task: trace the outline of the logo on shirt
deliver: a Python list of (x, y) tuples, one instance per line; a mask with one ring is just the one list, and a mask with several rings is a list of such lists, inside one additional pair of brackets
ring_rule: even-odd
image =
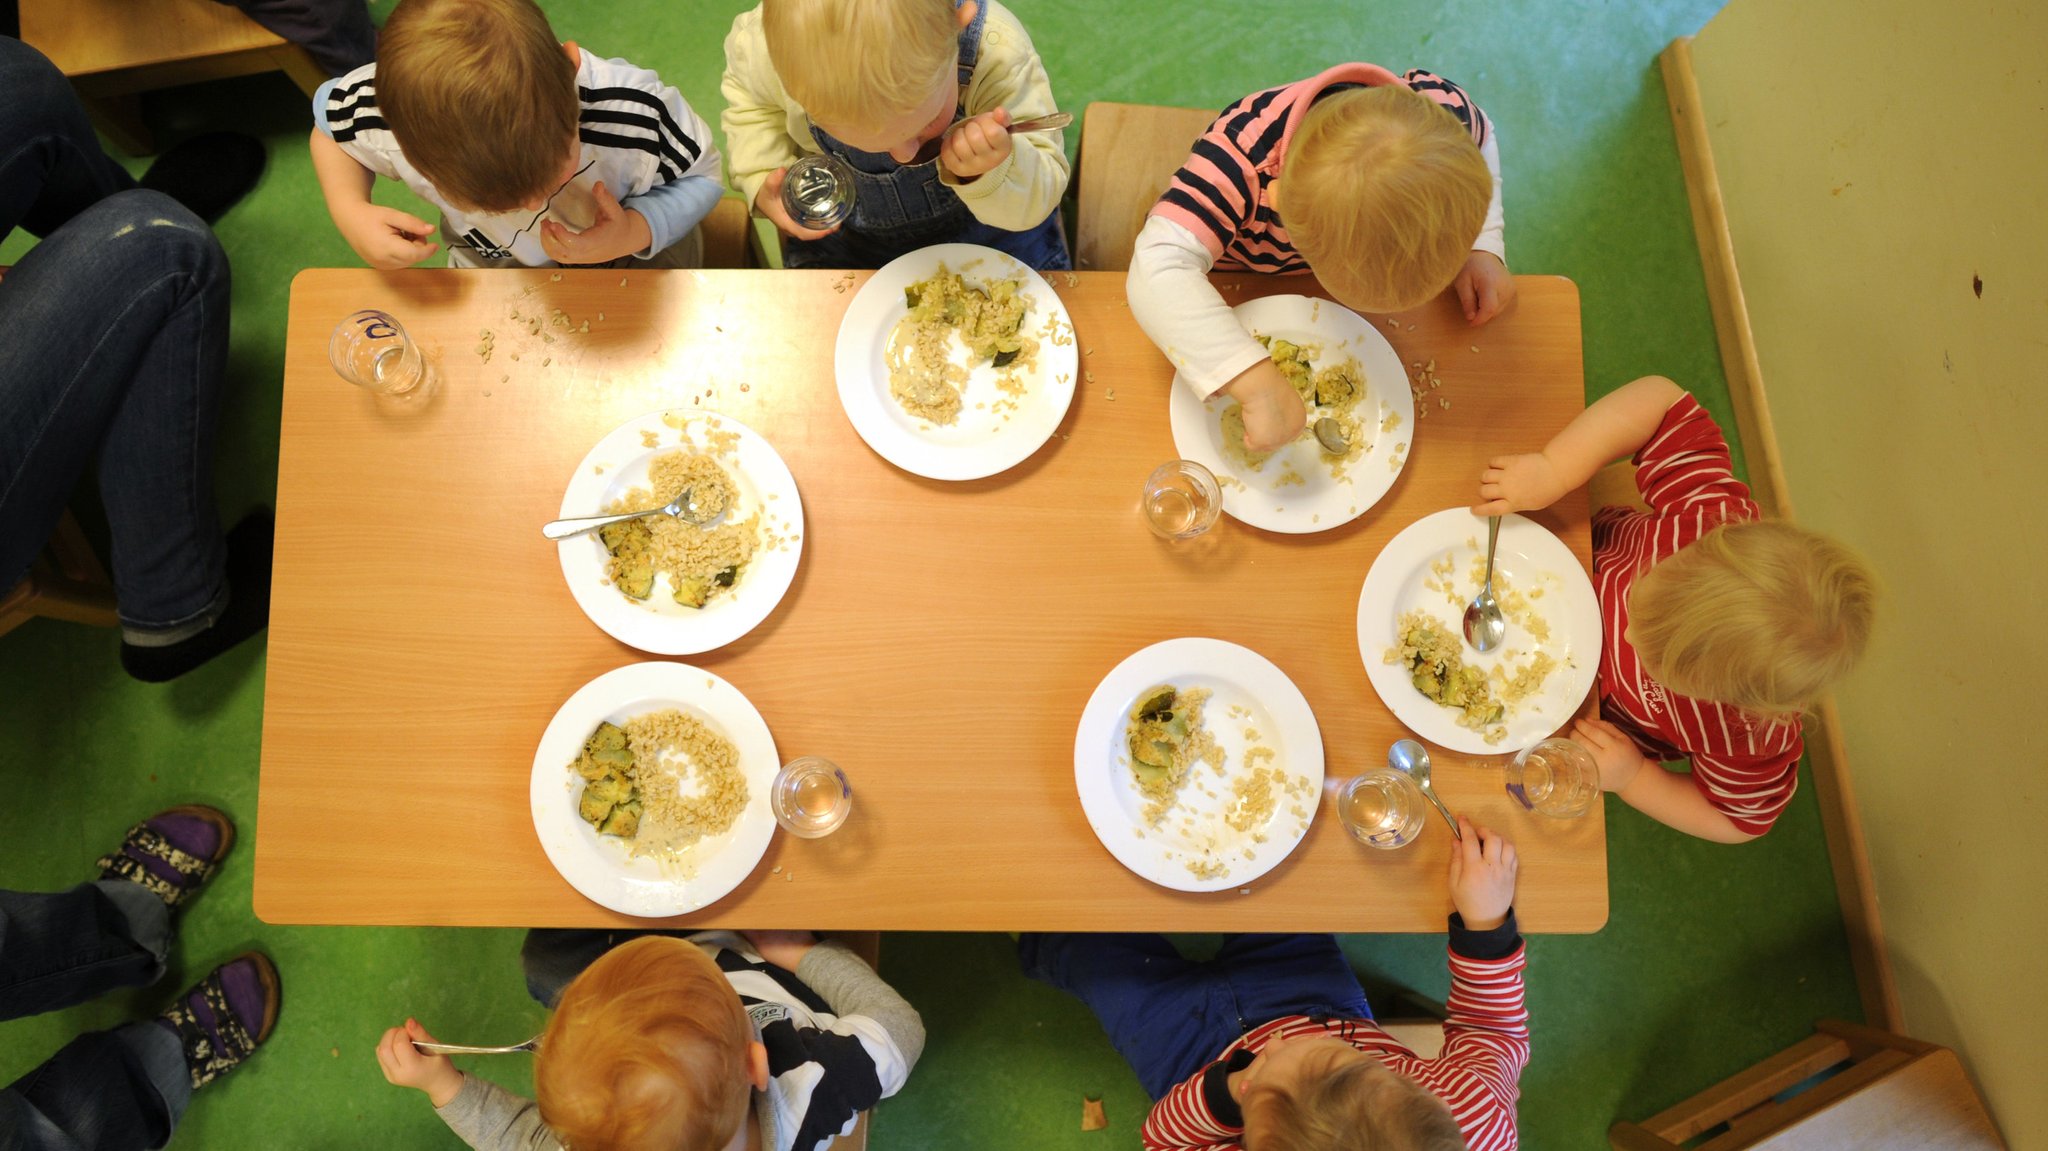
[(747, 1010), (757, 1030), (766, 1028), (772, 1024), (790, 1019), (792, 1015), (787, 1005), (778, 1002), (764, 1001), (747, 1006)]
[(496, 245), (490, 238), (473, 228), (466, 232), (462, 237), (465, 243), (473, 249), (479, 257), (489, 260), (497, 260), (510, 258), (512, 252)]

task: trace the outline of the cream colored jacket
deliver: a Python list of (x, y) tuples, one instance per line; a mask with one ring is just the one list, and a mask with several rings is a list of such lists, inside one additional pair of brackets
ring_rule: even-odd
[[(790, 98), (773, 69), (758, 7), (738, 15), (725, 42), (726, 67), (721, 86), (727, 105), (721, 116), (733, 184), (751, 207), (762, 184), (773, 171), (807, 155), (821, 152), (804, 109)], [(941, 177), (980, 222), (1014, 232), (1036, 227), (1057, 208), (1070, 178), (1062, 131), (1014, 135), (1012, 154), (1002, 165), (963, 185), (941, 169)], [(1006, 107), (1013, 121), (1045, 115), (1057, 110), (1048, 76), (1021, 23), (1004, 5), (989, 0), (978, 63), (963, 100), (969, 117)]]

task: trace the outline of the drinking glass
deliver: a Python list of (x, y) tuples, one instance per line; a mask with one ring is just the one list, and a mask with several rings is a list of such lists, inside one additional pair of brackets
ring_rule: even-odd
[(336, 326), (330, 340), (330, 359), (334, 369), (345, 379), (375, 393), (397, 395), (411, 391), (425, 379), (426, 367), (420, 349), (395, 318), (382, 311), (367, 309), (355, 313)]
[(1591, 753), (1568, 739), (1553, 737), (1542, 741), (1521, 752), (1507, 767), (1505, 779), (1507, 793), (1525, 808), (1542, 815), (1563, 819), (1579, 817), (1590, 811), (1602, 794), (1597, 765)]
[(854, 173), (851, 167), (836, 157), (816, 153), (800, 159), (785, 170), (781, 196), (783, 205), (794, 222), (806, 228), (822, 230), (834, 228), (852, 214), (856, 194)]
[(1402, 847), (1418, 837), (1425, 823), (1426, 801), (1418, 786), (1406, 773), (1387, 768), (1378, 768), (1351, 779), (1337, 792), (1336, 803), (1340, 822), (1356, 840), (1371, 847), (1390, 850)]
[(838, 829), (849, 815), (852, 804), (852, 790), (843, 772), (831, 762), (815, 756), (804, 756), (791, 761), (780, 770), (771, 788), (771, 809), (778, 823), (788, 832), (801, 838), (820, 838)]
[(1217, 520), (1222, 504), (1220, 487), (1214, 475), (1208, 468), (1196, 461), (1177, 459), (1161, 465), (1146, 479), (1141, 506), (1147, 525), (1155, 534), (1172, 541), (1191, 539), (1209, 530)]

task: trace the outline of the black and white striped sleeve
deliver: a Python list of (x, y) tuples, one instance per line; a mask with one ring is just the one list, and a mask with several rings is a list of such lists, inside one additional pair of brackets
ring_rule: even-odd
[(719, 183), (722, 163), (708, 124), (689, 106), (677, 89), (663, 83), (656, 73), (621, 60), (596, 60), (579, 82), (581, 106), (579, 137), (587, 145), (643, 152), (651, 162), (644, 186), (613, 190), (621, 199), (688, 176), (703, 176)]
[(313, 110), (316, 127), (366, 168), (388, 178), (400, 178), (395, 161), (396, 145), (381, 114), (374, 83), (375, 64), (370, 64), (326, 82), (317, 89), (313, 99)]

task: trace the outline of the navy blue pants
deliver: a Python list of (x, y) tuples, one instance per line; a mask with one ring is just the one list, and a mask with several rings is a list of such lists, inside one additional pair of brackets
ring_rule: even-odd
[(1217, 1058), (1223, 1048), (1260, 1025), (1292, 1015), (1371, 1019), (1363, 990), (1332, 935), (1245, 934), (1229, 937), (1212, 961), (1187, 960), (1160, 934), (1023, 934), (1017, 947), (1025, 975), (1075, 995), (1090, 1007), (1149, 1095), (1156, 1100)]

